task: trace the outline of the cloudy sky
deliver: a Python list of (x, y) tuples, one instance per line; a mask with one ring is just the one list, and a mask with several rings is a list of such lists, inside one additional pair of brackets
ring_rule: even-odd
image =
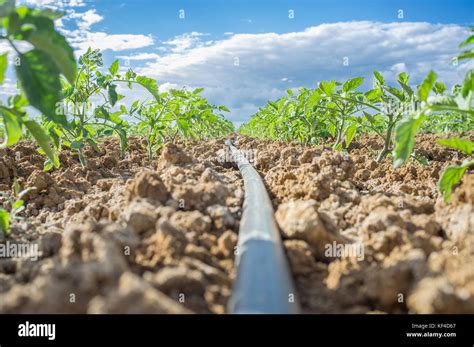
[[(407, 71), (412, 77), (411, 84), (418, 84), (430, 69), (435, 70), (443, 81), (450, 85), (459, 81), (472, 63), (452, 64), (451, 60), (458, 52), (457, 45), (467, 37), (466, 27), (474, 25), (474, 1), (466, 0), (268, 0), (20, 0), (29, 5), (59, 9), (67, 13), (57, 24), (66, 36), (78, 55), (90, 46), (103, 49), (106, 64), (118, 58), (123, 65), (129, 65), (140, 73), (157, 79), (162, 91), (176, 87), (205, 87), (204, 95), (214, 104), (224, 104), (232, 110), (229, 118), (238, 124), (247, 119), (268, 100), (277, 99), (289, 88), (310, 87), (325, 79), (343, 80), (355, 76), (366, 76), (365, 88), (369, 88), (372, 83), (371, 71), (375, 69), (382, 71), (388, 81), (392, 81), (398, 72)], [(6, 94), (13, 88), (6, 84), (0, 94)], [(127, 102), (140, 95), (143, 91), (127, 97)]]

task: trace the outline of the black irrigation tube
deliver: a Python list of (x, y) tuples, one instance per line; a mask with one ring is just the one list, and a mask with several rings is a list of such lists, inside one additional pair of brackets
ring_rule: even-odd
[(229, 312), (240, 314), (291, 314), (300, 312), (288, 264), (277, 225), (274, 216), (273, 208), (265, 187), (259, 175), (246, 158), (232, 144), (228, 139), (226, 143), (230, 150), (234, 161), (237, 165), (244, 179), (245, 191), (245, 198), (239, 232), (236, 261), (237, 274), (229, 304)]

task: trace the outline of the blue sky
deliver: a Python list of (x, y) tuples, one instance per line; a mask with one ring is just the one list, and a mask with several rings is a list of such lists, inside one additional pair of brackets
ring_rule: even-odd
[[(398, 10), (403, 9), (405, 21), (425, 21), (433, 23), (442, 23), (468, 25), (474, 23), (474, 2), (470, 0), (405, 0), (401, 1), (385, 0), (255, 0), (137, 0), (128, 1), (101, 0), (87, 2), (105, 16), (101, 26), (115, 32), (122, 32), (124, 22), (128, 22), (127, 31), (134, 33), (152, 33), (161, 38), (167, 38), (186, 32), (197, 31), (221, 35), (225, 32), (251, 33), (275, 32), (280, 33), (303, 30), (308, 27), (324, 23), (347, 21), (367, 20), (389, 22), (398, 21)], [(180, 9), (185, 9), (186, 20), (179, 20), (177, 14)], [(288, 9), (295, 10), (295, 20), (288, 20)]]
[[(140, 73), (156, 78), (162, 90), (183, 87), (205, 87), (204, 95), (213, 103), (227, 105), (233, 112), (228, 116), (237, 124), (247, 119), (268, 100), (279, 98), (288, 88), (313, 87), (319, 81), (327, 79), (341, 80), (357, 76), (366, 77), (365, 88), (369, 88), (372, 82), (371, 72), (375, 69), (382, 71), (388, 81), (393, 81), (398, 72), (407, 71), (412, 77), (412, 84), (419, 83), (430, 69), (434, 69), (449, 86), (459, 81), (472, 63), (468, 62), (453, 66), (451, 59), (458, 53), (457, 44), (467, 36), (466, 27), (474, 25), (474, 0), (405, 0), (401, 1), (375, 0), (356, 1), (336, 0), (121, 0), (20, 0), (28, 5), (49, 7), (62, 10), (66, 15), (57, 25), (79, 54), (90, 46), (103, 49), (107, 64), (118, 58), (122, 64), (128, 64)], [(125, 103), (132, 103), (136, 97), (146, 97), (145, 91), (137, 90), (126, 98)], [(0, 94), (8, 94), (7, 87)]]

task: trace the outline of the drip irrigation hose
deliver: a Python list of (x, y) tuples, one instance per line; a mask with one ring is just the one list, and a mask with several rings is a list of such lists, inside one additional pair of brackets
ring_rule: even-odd
[(278, 228), (274, 216), (273, 208), (262, 179), (242, 153), (227, 139), (226, 144), (229, 148), (233, 159), (240, 171), (244, 181), (245, 191), (245, 197), (240, 225), (237, 249), (236, 262), (237, 273), (229, 306), (229, 312), (239, 314), (290, 314), (299, 313), (299, 305), (296, 296), (291, 275)]

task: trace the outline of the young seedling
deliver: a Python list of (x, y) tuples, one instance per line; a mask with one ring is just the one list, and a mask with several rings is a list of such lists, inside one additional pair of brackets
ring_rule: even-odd
[(132, 105), (128, 113), (138, 121), (135, 128), (138, 132), (144, 136), (147, 144), (147, 153), (151, 160), (154, 151), (164, 142), (168, 140), (173, 141), (178, 136), (183, 139), (198, 138), (204, 138), (225, 135), (233, 131), (233, 127), (232, 123), (224, 119), (222, 114), (217, 113), (220, 111), (228, 112), (229, 110), (224, 106), (214, 106), (209, 104), (206, 99), (201, 96), (202, 89), (197, 89), (193, 91), (189, 91), (184, 90), (172, 90), (169, 92), (160, 94), (159, 101), (147, 102), (140, 103), (136, 102)]
[(104, 135), (108, 136), (115, 133), (120, 140), (120, 148), (123, 155), (128, 146), (127, 132), (129, 124), (120, 117), (128, 113), (124, 107), (116, 108), (117, 102), (125, 97), (117, 92), (119, 83), (126, 83), (130, 89), (134, 83), (140, 85), (149, 91), (155, 99), (159, 101), (158, 89), (155, 81), (143, 76), (138, 76), (130, 69), (124, 74), (119, 74), (119, 64), (117, 60), (112, 63), (106, 72), (102, 71), (103, 63), (101, 51), (89, 48), (79, 59), (80, 69), (73, 84), (64, 83), (63, 93), (64, 98), (57, 111), (65, 115), (67, 119), (66, 126), (47, 120), (44, 124), (57, 149), (63, 146), (70, 148), (77, 153), (82, 166), (86, 166), (86, 160), (84, 156), (84, 148), (88, 144), (97, 152), (99, 152), (97, 139)]
[(374, 71), (374, 87), (364, 94), (364, 99), (358, 101), (367, 108), (375, 112), (375, 114), (363, 111), (364, 116), (368, 123), (368, 127), (383, 139), (383, 146), (377, 155), (376, 161), (381, 162), (392, 152), (394, 144), (394, 134), (396, 127), (411, 109), (416, 108), (416, 101), (414, 93), (410, 86), (408, 85), (409, 77), (405, 72), (398, 74), (397, 81), (401, 88), (399, 89), (387, 85), (384, 78), (378, 71)]
[(468, 169), (474, 166), (474, 159), (473, 154), (474, 142), (473, 142), (455, 137), (454, 138), (438, 140), (438, 143), (446, 147), (457, 150), (468, 156), (460, 165), (450, 165), (442, 173), (438, 183), (438, 186), (442, 193), (446, 202), (450, 202), (451, 195), (454, 187), (461, 182), (463, 176)]
[(0, 212), (0, 232), (3, 232), (7, 237), (10, 233), (12, 224), (16, 222), (22, 222), (26, 219), (19, 215), (25, 208), (25, 203), (22, 198), (29, 192), (36, 188), (27, 188), (22, 190), (17, 180), (15, 178), (13, 186), (13, 195), (6, 192), (0, 192), (1, 205)]
[[(324, 109), (326, 113), (326, 117), (331, 133), (336, 139), (333, 148), (336, 149), (348, 148), (355, 136), (360, 123), (360, 119), (356, 115), (366, 106), (361, 103), (362, 94), (355, 89), (362, 84), (364, 79), (360, 76), (347, 81), (342, 84), (332, 81), (319, 83), (319, 88), (324, 99), (324, 103), (320, 108)], [(340, 89), (336, 87), (341, 86)]]

